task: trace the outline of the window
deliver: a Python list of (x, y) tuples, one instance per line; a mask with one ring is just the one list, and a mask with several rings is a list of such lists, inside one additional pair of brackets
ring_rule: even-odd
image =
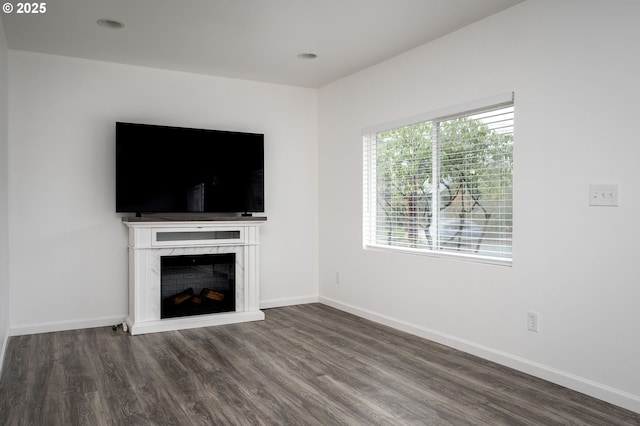
[(513, 95), (509, 93), (459, 109), (460, 113), (446, 111), (366, 130), (363, 135), (364, 155), (364, 196), (363, 233), (365, 246), (422, 253), (437, 253), (464, 257), (470, 259), (509, 264), (511, 260), (512, 236), (512, 191), (514, 118)]

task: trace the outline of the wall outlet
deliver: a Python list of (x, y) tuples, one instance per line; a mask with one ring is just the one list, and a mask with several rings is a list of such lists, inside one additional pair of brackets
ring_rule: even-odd
[(590, 187), (590, 206), (618, 206), (619, 190), (617, 184), (591, 184)]
[(538, 313), (536, 312), (529, 311), (527, 314), (527, 328), (529, 331), (538, 332), (539, 330), (539, 322)]
[(342, 283), (341, 282), (340, 272), (336, 272), (335, 277), (335, 282), (338, 284)]

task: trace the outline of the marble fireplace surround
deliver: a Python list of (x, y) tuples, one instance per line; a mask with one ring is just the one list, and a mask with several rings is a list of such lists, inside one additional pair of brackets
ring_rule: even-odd
[[(226, 217), (202, 219), (192, 218), (159, 218), (151, 216), (139, 218), (122, 218), (123, 222), (129, 229), (129, 315), (122, 326), (132, 335), (261, 320), (264, 320), (264, 313), (259, 310), (259, 226), (266, 221), (266, 217)], [(235, 312), (228, 312), (161, 319), (161, 257), (168, 256), (222, 254), (235, 253), (236, 307)]]

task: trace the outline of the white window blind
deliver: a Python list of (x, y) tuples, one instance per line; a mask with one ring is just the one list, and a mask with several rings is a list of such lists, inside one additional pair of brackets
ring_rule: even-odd
[(364, 196), (363, 233), (365, 246), (426, 253), (442, 253), (482, 260), (510, 261), (512, 242), (512, 193), (514, 114), (512, 94), (508, 99), (499, 102), (438, 117), (399, 125), (379, 126), (363, 133)]

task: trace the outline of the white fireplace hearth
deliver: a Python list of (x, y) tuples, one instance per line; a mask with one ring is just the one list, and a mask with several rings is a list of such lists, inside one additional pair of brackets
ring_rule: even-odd
[[(214, 219), (196, 220), (145, 217), (141, 218), (123, 218), (123, 222), (129, 227), (129, 314), (123, 326), (131, 335), (262, 320), (265, 314), (259, 310), (259, 226), (267, 220), (263, 217), (223, 217)], [(235, 258), (235, 311), (165, 318), (161, 317), (162, 298), (161, 293), (162, 257), (212, 255), (233, 254)]]

